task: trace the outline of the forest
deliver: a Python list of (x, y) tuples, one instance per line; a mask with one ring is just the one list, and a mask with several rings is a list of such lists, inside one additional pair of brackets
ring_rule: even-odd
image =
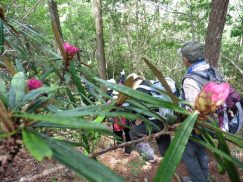
[(88, 0), (1, 0), (0, 5), (0, 182), (33, 181), (47, 182), (68, 181), (82, 182), (86, 181), (113, 182), (125, 181), (132, 182), (238, 182), (243, 181), (243, 38), (243, 0)]

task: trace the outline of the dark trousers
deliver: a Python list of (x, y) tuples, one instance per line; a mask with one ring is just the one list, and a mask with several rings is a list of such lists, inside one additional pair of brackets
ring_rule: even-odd
[(190, 141), (189, 141), (185, 149), (182, 159), (185, 164), (186, 164), (187, 168), (189, 171), (191, 179), (194, 182), (206, 182), (210, 181), (208, 179), (208, 157), (206, 151), (204, 147), (194, 142)]
[[(149, 134), (145, 124), (143, 123), (142, 123), (138, 125), (134, 125), (130, 130), (130, 135), (132, 140), (133, 140), (144, 137), (145, 136)], [(156, 138), (156, 141), (161, 155), (164, 156), (165, 153), (168, 148), (171, 141), (171, 139), (170, 135), (166, 134), (167, 135), (162, 135)], [(157, 126), (159, 127), (157, 128), (152, 126), (152, 133), (154, 133), (158, 132), (164, 128), (162, 122), (156, 120), (154, 121), (150, 121), (152, 122)], [(146, 148), (148, 148), (147, 145)]]
[[(123, 131), (114, 131), (114, 133), (122, 139), (123, 139), (123, 132), (124, 130), (125, 135), (126, 141), (127, 142), (131, 141), (131, 138), (129, 134), (130, 129), (128, 128), (124, 128), (126, 129), (123, 129)], [(120, 144), (124, 142), (119, 141), (116, 143)]]

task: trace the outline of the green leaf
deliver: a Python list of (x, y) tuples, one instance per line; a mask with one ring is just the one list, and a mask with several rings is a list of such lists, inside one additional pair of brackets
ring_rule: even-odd
[(7, 36), (5, 37), (5, 41), (8, 42), (9, 45), (11, 45), (11, 47), (17, 50), (21, 53), (21, 56), (27, 56), (27, 52), (20, 38), (14, 33), (13, 34), (11, 30), (12, 28), (8, 26), (10, 25), (3, 24), (5, 31), (6, 31), (12, 36)]
[(5, 106), (7, 106), (8, 103), (7, 98), (7, 94), (5, 82), (0, 78), (0, 99), (1, 99)]
[(222, 131), (219, 127), (214, 126), (211, 124), (204, 122), (200, 122), (200, 120), (197, 124), (205, 128), (207, 128), (216, 132), (218, 132), (222, 133), (224, 138), (230, 142), (235, 144), (242, 148), (243, 148), (243, 138), (237, 135)]
[(153, 107), (160, 107), (167, 108), (182, 114), (189, 115), (190, 113), (185, 109), (177, 105), (170, 102), (159, 99), (142, 92), (131, 89), (131, 88), (116, 84), (111, 83), (98, 78), (93, 78), (96, 80), (105, 85), (105, 86), (114, 90), (116, 90), (129, 96), (137, 99), (151, 104), (155, 106)]
[(190, 140), (194, 141), (209, 149), (210, 150), (211, 150), (227, 160), (232, 162), (241, 168), (243, 168), (243, 163), (241, 162), (237, 159), (231, 156), (230, 156), (224, 152), (213, 146), (201, 140), (196, 139), (192, 137), (191, 136)]
[(81, 153), (74, 150), (70, 147), (56, 141), (48, 137), (44, 136), (45, 141), (51, 149), (53, 153), (53, 157), (60, 162), (86, 178), (86, 179), (90, 181), (101, 182), (109, 182), (111, 181), (120, 182), (124, 181), (122, 177), (119, 176), (112, 171), (108, 168), (101, 164), (97, 161), (89, 158)]
[(114, 108), (114, 106), (105, 104), (100, 104), (102, 105), (92, 105), (81, 107), (77, 107), (73, 109), (66, 110), (62, 110), (55, 108), (52, 105), (52, 111), (56, 113), (58, 115), (60, 115), (68, 117), (82, 116), (91, 115), (96, 115), (97, 112), (102, 112), (100, 111), (106, 110), (108, 111)]
[(76, 103), (75, 100), (75, 99), (72, 94), (71, 90), (67, 87), (66, 90), (67, 93), (71, 102)]
[(87, 105), (93, 104), (92, 103), (88, 98), (84, 90), (84, 88), (81, 83), (81, 80), (78, 75), (75, 69), (74, 64), (75, 63), (71, 62), (70, 67), (70, 73), (77, 88), (82, 98), (83, 102)]
[(173, 175), (175, 171), (177, 166), (180, 161), (187, 143), (190, 136), (198, 115), (199, 114), (195, 112), (186, 118), (186, 119), (181, 125), (176, 132), (175, 136), (172, 141), (166, 153), (164, 158), (160, 164), (155, 177), (155, 182), (170, 182)]
[(60, 126), (65, 128), (80, 129), (85, 129), (103, 132), (107, 133), (111, 133), (110, 129), (104, 125), (87, 121), (78, 118), (74, 118), (54, 115), (45, 115), (31, 114), (24, 113), (20, 114), (16, 114), (13, 116), (18, 117), (30, 119), (36, 121), (44, 121), (54, 125), (55, 126)]
[(106, 102), (104, 98), (108, 98), (111, 96), (108, 96), (105, 92), (100, 89), (101, 88), (97, 86), (93, 83), (82, 77), (81, 78), (85, 84), (90, 85), (88, 86), (92, 87), (93, 91), (90, 92), (89, 90), (89, 94), (91, 95), (98, 100), (99, 100), (103, 103), (107, 103)]
[(40, 75), (39, 80), (44, 81), (49, 75), (55, 71), (55, 68), (53, 67), (51, 67), (47, 69), (44, 73)]
[(21, 102), (18, 103), (17, 106), (18, 107), (30, 102), (36, 100), (41, 97), (43, 96), (46, 97), (51, 93), (58, 89), (58, 87), (40, 87), (42, 88), (35, 89), (30, 91), (25, 95), (24, 96), (21, 101)]
[(0, 21), (0, 55), (3, 54), (4, 50), (4, 35), (3, 22), (1, 18)]
[(21, 61), (17, 59), (15, 59), (16, 67), (16, 71), (19, 72), (23, 72), (24, 74), (25, 75), (26, 75), (25, 70)]
[(154, 75), (158, 78), (160, 82), (164, 87), (168, 95), (173, 102), (173, 103), (178, 104), (178, 100), (179, 100), (173, 93), (171, 90), (171, 89), (164, 77), (162, 73), (162, 72), (159, 71), (148, 59), (144, 58), (143, 58), (145, 62), (149, 67), (152, 71)]
[[(225, 169), (224, 162), (221, 156), (214, 152), (213, 153), (218, 163), (218, 170), (220, 174), (224, 174), (225, 173)], [(200, 132), (204, 133), (203, 134), (204, 140), (208, 142), (207, 143), (213, 146), (214, 148), (215, 146), (215, 145), (213, 141), (211, 136), (207, 130), (203, 129), (200, 128)]]
[(38, 135), (34, 132), (26, 128), (22, 130), (23, 140), (23, 141), (26, 147), (30, 152), (36, 160), (41, 161), (46, 157), (51, 158), (52, 156), (52, 152), (51, 150), (43, 139), (43, 138)]
[(23, 72), (19, 72), (15, 74), (11, 82), (9, 94), (9, 103), (8, 101), (10, 109), (13, 109), (21, 100), (25, 94), (25, 85), (26, 87), (25, 78)]
[[(224, 165), (227, 171), (229, 177), (232, 182), (239, 182), (241, 181), (240, 179), (240, 175), (239, 177), (238, 171), (236, 167), (233, 162), (226, 159), (224, 161)], [(224, 138), (223, 137), (221, 132), (220, 132), (218, 133), (217, 133), (219, 144), (219, 149), (220, 149), (231, 157), (231, 154), (228, 146)]]

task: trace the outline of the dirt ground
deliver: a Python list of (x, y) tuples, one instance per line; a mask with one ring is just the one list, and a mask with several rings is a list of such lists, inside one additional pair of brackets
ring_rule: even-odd
[[(84, 182), (85, 180), (80, 178), (80, 177), (70, 170), (59, 164), (53, 160), (46, 160), (40, 163), (36, 161), (23, 149), (22, 149), (7, 170), (4, 178), (0, 180), (0, 181), (5, 182), (29, 181), (42, 182)], [(143, 160), (135, 150), (128, 156), (125, 155), (122, 149), (118, 149), (108, 152), (98, 157), (98, 160), (107, 166), (120, 175), (124, 177), (126, 182), (152, 182), (159, 164), (159, 162), (152, 164)], [(209, 165), (210, 171), (210, 178), (212, 182), (230, 182), (227, 174), (223, 175), (219, 175), (217, 171), (217, 166), (215, 161), (212, 155), (210, 155), (210, 161)], [(173, 178), (172, 182), (176, 182), (181, 180), (176, 179), (180, 176), (184, 176), (188, 175), (185, 165), (181, 162), (179, 166), (177, 167), (176, 174)], [(113, 143), (112, 141), (103, 138), (97, 146), (97, 150), (101, 150), (107, 147)], [(156, 152), (156, 158), (162, 160), (159, 156), (157, 147), (154, 141), (150, 141), (151, 145), (155, 148)], [(243, 182), (243, 171), (241, 168), (240, 173)]]

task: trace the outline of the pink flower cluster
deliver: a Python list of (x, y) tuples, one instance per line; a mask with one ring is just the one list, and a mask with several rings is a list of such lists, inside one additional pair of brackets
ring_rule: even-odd
[(64, 50), (66, 53), (68, 60), (69, 60), (73, 59), (74, 55), (80, 50), (78, 48), (66, 42), (64, 42), (63, 45)]
[(206, 93), (207, 93), (208, 96), (211, 100), (213, 104), (214, 102), (216, 106), (218, 106), (220, 105), (225, 101), (229, 94), (230, 89), (230, 85), (228, 83), (224, 83), (218, 84), (214, 82), (210, 82), (208, 83), (204, 86), (202, 90)]
[(27, 85), (29, 90), (32, 90), (42, 87), (42, 82), (40, 80), (33, 78), (28, 80), (27, 81)]
[(215, 112), (218, 107), (225, 102), (229, 94), (230, 86), (228, 83), (221, 83), (209, 82), (205, 85), (204, 85), (201, 92), (198, 96), (195, 102), (195, 109), (199, 111), (202, 114), (207, 114)]

